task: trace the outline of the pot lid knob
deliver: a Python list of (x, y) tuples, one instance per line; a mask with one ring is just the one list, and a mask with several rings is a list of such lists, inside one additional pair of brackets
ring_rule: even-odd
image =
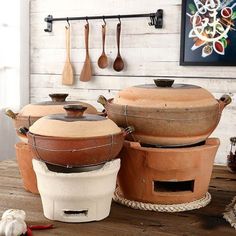
[(155, 83), (157, 87), (171, 87), (173, 85), (174, 81), (173, 79), (154, 79), (154, 83)]
[(66, 111), (68, 119), (69, 118), (78, 118), (82, 117), (84, 112), (87, 108), (87, 107), (80, 105), (66, 105), (63, 107)]
[(53, 102), (65, 102), (66, 98), (68, 95), (69, 94), (61, 93), (52, 93), (54, 94), (49, 94), (49, 95)]

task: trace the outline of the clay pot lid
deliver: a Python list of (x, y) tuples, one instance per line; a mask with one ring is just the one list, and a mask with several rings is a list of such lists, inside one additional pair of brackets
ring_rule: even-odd
[(66, 113), (60, 114), (55, 114), (43, 117), (36, 121), (29, 129), (30, 132), (37, 135), (56, 137), (71, 138), (83, 138), (103, 136), (121, 133), (121, 129), (111, 120), (107, 118), (101, 116), (95, 115), (90, 114), (84, 115), (84, 111), (88, 108), (80, 105), (67, 105), (63, 107), (66, 111)]
[(139, 85), (127, 88), (119, 92), (117, 97), (114, 98), (113, 103), (121, 105), (125, 105), (139, 107), (167, 108), (184, 108), (203, 107), (211, 105), (216, 105), (217, 102), (213, 95), (208, 91), (198, 86), (193, 85), (189, 84), (173, 84), (173, 80), (155, 80), (153, 84)]
[(97, 114), (97, 112), (96, 108), (91, 105), (90, 104), (78, 101), (65, 101), (68, 96), (68, 94), (62, 93), (56, 93), (54, 94), (49, 94), (51, 101), (47, 101), (36, 103), (29, 104), (22, 108), (20, 112), (19, 111), (19, 116), (23, 116), (40, 117), (52, 114), (63, 113), (64, 111), (63, 106), (73, 104), (82, 105), (87, 107), (86, 113), (91, 114)]

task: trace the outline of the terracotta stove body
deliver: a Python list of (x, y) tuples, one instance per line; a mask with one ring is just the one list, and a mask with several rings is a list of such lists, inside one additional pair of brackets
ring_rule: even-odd
[(21, 177), (22, 177), (23, 182), (23, 186), (26, 190), (36, 194), (38, 194), (37, 182), (35, 173), (33, 169), (32, 162), (33, 154), (30, 149), (30, 148), (27, 143), (22, 142), (18, 142), (15, 146), (16, 156), (17, 161)]
[(66, 222), (81, 222), (98, 221), (104, 219), (109, 215), (111, 203), (116, 184), (116, 179), (118, 171), (120, 167), (120, 158), (106, 163), (102, 168), (97, 170), (78, 173), (59, 173), (50, 171), (44, 162), (33, 160), (33, 167), (36, 173), (39, 191), (42, 199), (43, 209), (45, 217), (51, 220), (56, 220)]
[(137, 142), (133, 142), (125, 141), (124, 147), (119, 155), (121, 159), (121, 168), (118, 175), (118, 185), (124, 198), (141, 202), (160, 204), (177, 204), (195, 201), (203, 197), (207, 192), (211, 176), (215, 156), (220, 143), (218, 138), (208, 138), (204, 144), (191, 147), (163, 148), (155, 148), (143, 147)]

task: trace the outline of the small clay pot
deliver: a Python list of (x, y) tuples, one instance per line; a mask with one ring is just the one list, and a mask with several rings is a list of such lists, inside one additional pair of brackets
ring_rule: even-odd
[(15, 128), (17, 134), (21, 140), (21, 141), (26, 142), (28, 141), (26, 137), (21, 135), (20, 131), (19, 133), (19, 128), (24, 127), (29, 128), (36, 121), (40, 118), (47, 115), (53, 114), (64, 113), (64, 111), (63, 106), (73, 104), (86, 106), (87, 108), (86, 113), (93, 114), (97, 114), (97, 112), (96, 108), (91, 105), (90, 104), (78, 101), (66, 101), (67, 94), (62, 93), (62, 94), (58, 93), (56, 94), (49, 94), (51, 101), (47, 101), (33, 104), (29, 104), (23, 107), (18, 113), (14, 113), (14, 112), (10, 110), (6, 110), (6, 115), (13, 119)]
[(28, 191), (37, 194), (39, 194), (37, 186), (37, 182), (35, 173), (33, 169), (32, 162), (33, 153), (31, 151), (27, 143), (20, 142), (15, 145), (16, 155), (18, 166), (23, 182), (23, 187)]
[(175, 148), (151, 148), (143, 147), (139, 144), (141, 143), (125, 141), (123, 148), (118, 157), (121, 157), (121, 168), (118, 175), (118, 184), (124, 198), (137, 201), (150, 203), (163, 204), (177, 204), (194, 201), (203, 197), (207, 193), (211, 175), (215, 156), (220, 143), (218, 138), (210, 138), (206, 140), (205, 144), (193, 147)]
[(47, 116), (39, 119), (29, 128), (28, 136), (29, 144), (34, 154), (34, 157), (47, 163), (67, 167), (77, 167), (102, 164), (115, 158), (120, 151), (123, 145), (124, 138), (127, 133), (127, 131), (121, 129), (111, 120), (101, 116), (84, 114), (86, 107), (75, 105), (68, 105), (64, 107), (67, 113)]

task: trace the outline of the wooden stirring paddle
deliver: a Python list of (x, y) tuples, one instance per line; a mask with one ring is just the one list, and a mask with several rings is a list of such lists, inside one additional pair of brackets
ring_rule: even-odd
[(89, 55), (89, 48), (88, 44), (89, 38), (89, 24), (88, 22), (85, 26), (85, 42), (86, 52), (86, 56), (82, 71), (81, 72), (80, 77), (80, 81), (86, 82), (90, 80), (91, 80), (92, 74), (92, 70), (91, 63)]
[(70, 26), (67, 26), (65, 27), (66, 31), (66, 60), (63, 71), (62, 76), (62, 84), (65, 85), (72, 85), (74, 81), (73, 76), (73, 69), (72, 65), (70, 61)]

